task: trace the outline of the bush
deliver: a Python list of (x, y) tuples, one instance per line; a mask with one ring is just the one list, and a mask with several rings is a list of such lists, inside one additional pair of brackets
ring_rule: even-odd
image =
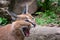
[(57, 11), (55, 12), (60, 14), (60, 6), (58, 6), (56, 10)]
[(37, 0), (37, 3), (38, 7), (42, 7), (43, 10), (50, 10), (55, 11), (57, 7), (56, 5), (58, 4), (55, 5), (55, 2), (59, 2), (56, 0), (45, 0), (43, 3), (42, 0)]
[[(45, 12), (38, 12), (36, 14), (40, 15), (38, 17), (36, 17), (36, 23), (40, 25), (44, 25), (44, 24), (50, 24), (50, 23), (59, 24), (60, 22), (59, 20), (57, 20), (58, 16), (55, 13), (54, 11), (49, 11), (49, 10), (46, 10)], [(41, 16), (40, 16), (41, 15)]]
[(6, 25), (8, 22), (6, 18), (4, 18), (0, 17), (0, 25)]

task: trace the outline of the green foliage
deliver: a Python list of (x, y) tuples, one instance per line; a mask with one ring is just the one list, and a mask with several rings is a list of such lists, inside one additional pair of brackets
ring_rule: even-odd
[(58, 6), (56, 10), (56, 13), (60, 13), (60, 6)]
[(42, 17), (43, 17), (46, 18), (44, 17), (52, 18), (53, 18), (53, 19), (57, 17), (55, 13), (52, 11), (47, 10), (47, 11), (44, 12)]
[(50, 9), (51, 3), (49, 0), (45, 0), (44, 2), (41, 2), (41, 0), (37, 0), (37, 5), (40, 7), (41, 6), (46, 10)]
[(8, 21), (6, 20), (8, 19), (4, 18), (0, 17), (0, 25), (6, 25)]
[(41, 18), (36, 18), (36, 22), (39, 26), (40, 25), (46, 24), (45, 20)]
[(35, 13), (38, 14), (38, 17), (36, 17), (36, 23), (41, 25), (53, 23), (56, 24), (60, 24), (60, 20), (59, 22), (58, 17), (55, 13), (60, 13), (60, 6), (54, 5), (55, 2), (58, 2), (58, 0), (45, 0), (43, 3), (42, 0), (37, 0), (37, 4), (39, 8), (40, 6), (43, 10), (44, 11), (46, 12), (39, 12)]
[(46, 17), (51, 18), (56, 18), (57, 16), (54, 11), (47, 10), (44, 12), (38, 12), (35, 14), (41, 15), (42, 18), (48, 18)]
[[(36, 17), (36, 23), (40, 25), (48, 24), (52, 23), (56, 24), (54, 23), (59, 24), (60, 22), (60, 21), (57, 21), (58, 16), (52, 11), (47, 10), (44, 12), (37, 12), (36, 15), (37, 13), (40, 17)], [(41, 15), (42, 16), (40, 16), (40, 15)]]
[(60, 7), (60, 0), (58, 0), (58, 4)]
[(45, 0), (43, 3), (42, 0), (37, 0), (37, 3), (38, 7), (41, 7), (45, 10), (51, 10), (55, 11), (56, 9), (56, 7), (52, 5), (53, 2), (57, 2), (57, 0)]

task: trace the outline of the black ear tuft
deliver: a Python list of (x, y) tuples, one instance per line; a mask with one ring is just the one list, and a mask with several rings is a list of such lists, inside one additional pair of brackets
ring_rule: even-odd
[(25, 6), (22, 12), (24, 14), (26, 14), (26, 6)]
[(17, 14), (15, 12), (11, 11), (7, 11), (7, 13), (11, 16), (12, 20), (16, 20), (17, 16)]
[(27, 14), (28, 12), (28, 4), (26, 3), (22, 12), (23, 14)]

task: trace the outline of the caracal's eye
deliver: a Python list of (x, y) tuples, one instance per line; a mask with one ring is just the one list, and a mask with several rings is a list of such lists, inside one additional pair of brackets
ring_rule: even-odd
[(33, 20), (35, 20), (34, 16), (32, 19)]

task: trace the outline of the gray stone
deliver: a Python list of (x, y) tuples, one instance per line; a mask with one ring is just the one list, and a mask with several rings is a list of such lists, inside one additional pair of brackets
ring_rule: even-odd
[(37, 27), (31, 29), (30, 34), (30, 36), (25, 38), (25, 40), (60, 40), (60, 27), (52, 27), (40, 26), (37, 25)]

